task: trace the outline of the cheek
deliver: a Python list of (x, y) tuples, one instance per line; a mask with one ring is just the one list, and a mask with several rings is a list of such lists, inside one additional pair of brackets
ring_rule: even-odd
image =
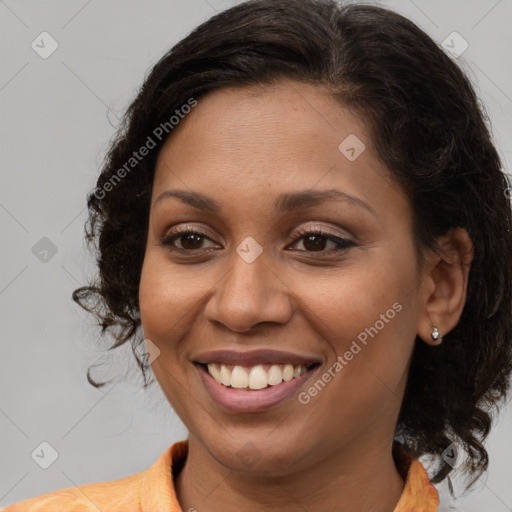
[[(414, 294), (410, 292), (414, 278), (414, 268), (406, 261), (401, 261), (397, 258), (388, 258), (387, 262), (381, 250), (381, 254), (356, 258), (342, 270), (324, 275), (291, 275), (289, 281), (293, 282), (293, 291), (301, 314), (308, 315), (308, 321), (323, 338), (328, 341), (337, 354), (343, 353), (349, 349), (353, 340), (358, 339), (363, 343), (378, 335), (385, 338), (388, 334), (403, 340), (397, 333), (404, 327), (404, 320), (411, 320)], [(408, 331), (414, 323), (405, 322)]]
[(197, 279), (191, 281), (185, 277), (184, 273), (178, 271), (163, 257), (155, 251), (148, 250), (145, 257), (141, 275), (139, 290), (139, 300), (141, 319), (146, 337), (153, 338), (162, 342), (172, 339), (183, 329), (188, 314), (196, 308), (202, 292)]

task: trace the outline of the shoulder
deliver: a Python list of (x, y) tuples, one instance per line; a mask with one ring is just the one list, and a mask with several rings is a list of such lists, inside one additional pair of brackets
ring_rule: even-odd
[(51, 492), (10, 505), (0, 510), (0, 512), (63, 512), (67, 510), (77, 512), (98, 512), (99, 509), (113, 512), (130, 510), (134, 512), (139, 509), (140, 489), (143, 473), (139, 473), (118, 480), (88, 484), (77, 487), (71, 487)]

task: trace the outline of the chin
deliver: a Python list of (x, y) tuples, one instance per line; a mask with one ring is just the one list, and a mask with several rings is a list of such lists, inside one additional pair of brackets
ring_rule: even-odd
[(299, 440), (295, 440), (290, 438), (281, 440), (271, 436), (266, 432), (260, 436), (254, 435), (254, 430), (251, 435), (239, 436), (225, 434), (224, 443), (220, 445), (220, 439), (216, 436), (211, 444), (207, 446), (210, 453), (219, 463), (231, 471), (250, 473), (254, 475), (269, 476), (280, 476), (285, 475), (293, 471), (306, 454), (298, 451), (302, 444)]

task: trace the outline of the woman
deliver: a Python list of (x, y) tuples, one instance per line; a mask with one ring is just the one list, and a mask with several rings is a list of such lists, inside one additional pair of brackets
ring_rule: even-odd
[[(150, 367), (169, 402), (189, 431), (188, 439), (174, 444), (146, 471), (123, 479), (56, 491), (9, 506), (6, 512), (67, 510), (152, 511), (297, 510), (427, 512), (443, 510), (433, 484), (445, 480), (456, 467), (475, 480), (487, 469), (488, 457), (483, 442), (489, 433), (492, 408), (505, 397), (511, 370), (511, 219), (506, 180), (471, 84), (451, 59), (413, 23), (383, 8), (309, 0), (255, 0), (241, 4), (210, 19), (174, 47), (152, 69), (126, 115), (126, 121), (112, 147), (95, 189), (89, 196), (88, 240), (98, 243), (99, 281), (75, 291), (74, 300), (97, 316), (104, 332), (113, 334), (117, 346), (130, 342), (145, 377)], [(434, 462), (430, 479), (420, 457), (429, 456)]]

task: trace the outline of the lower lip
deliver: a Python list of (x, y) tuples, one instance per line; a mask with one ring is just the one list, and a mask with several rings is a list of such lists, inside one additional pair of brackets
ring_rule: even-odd
[(220, 405), (226, 409), (235, 412), (259, 412), (274, 408), (298, 392), (299, 388), (316, 373), (320, 366), (318, 366), (299, 377), (288, 381), (284, 381), (277, 385), (269, 386), (260, 390), (245, 390), (228, 387), (218, 383), (203, 366), (197, 364), (195, 365), (206, 388), (214, 400)]

